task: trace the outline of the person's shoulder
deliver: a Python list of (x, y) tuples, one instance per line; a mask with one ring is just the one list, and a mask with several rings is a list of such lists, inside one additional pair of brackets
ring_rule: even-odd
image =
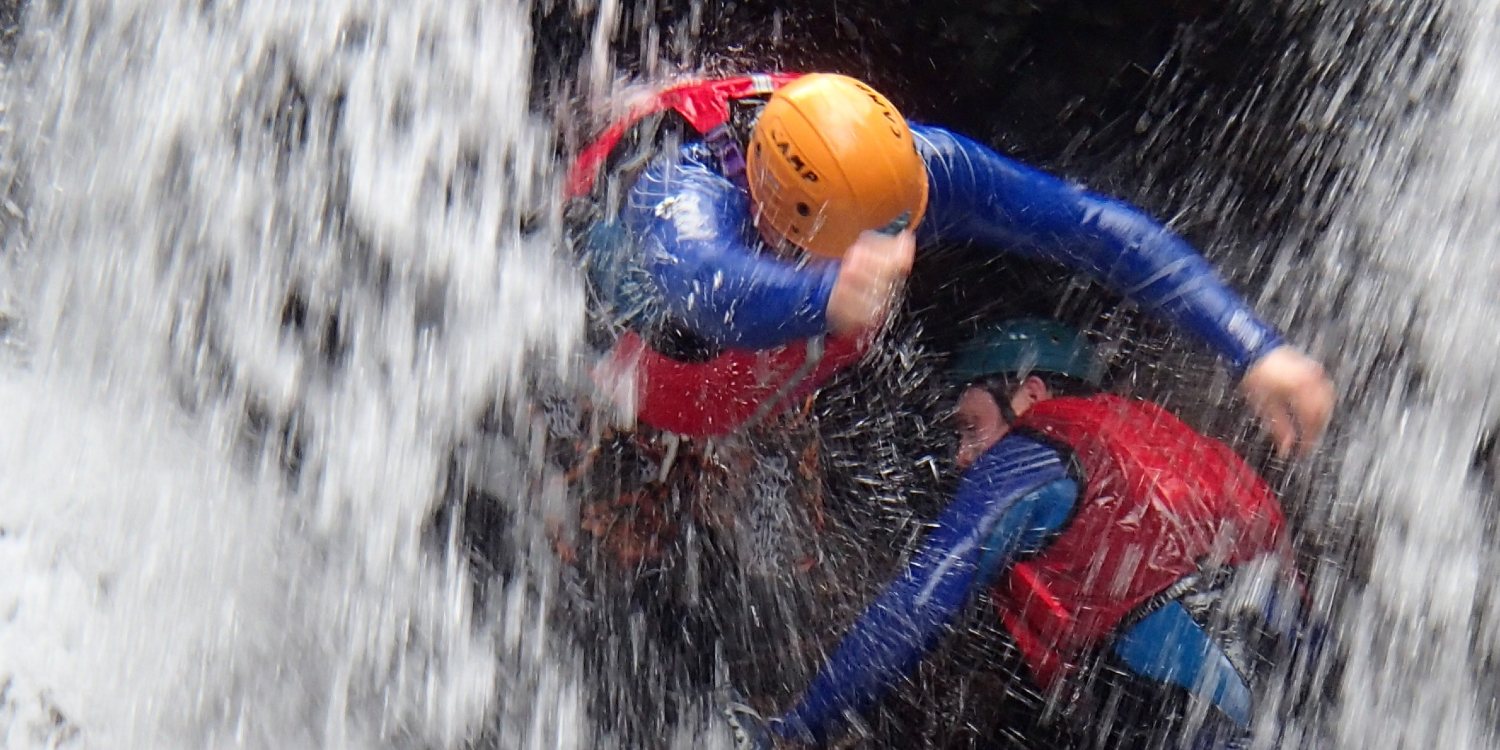
[(718, 162), (708, 147), (700, 140), (692, 140), (662, 148), (631, 182), (633, 193), (658, 193), (664, 191), (673, 192), (685, 189), (707, 192), (731, 191), (735, 189), (733, 182), (720, 173)]
[(1023, 177), (1033, 172), (1031, 168), (996, 149), (958, 131), (939, 125), (919, 124), (913, 123), (911, 127), (915, 144), (934, 178), (943, 179), (943, 175), (976, 175), (981, 172), (987, 175), (987, 179)]
[(716, 236), (725, 231), (741, 216), (748, 215), (748, 193), (732, 180), (719, 173), (716, 160), (702, 143), (687, 143), (666, 153), (659, 154), (632, 182), (621, 212), (626, 225), (636, 228), (652, 227), (659, 228), (671, 227), (678, 239), (704, 239)]
[(1041, 465), (1051, 458), (1061, 458), (1061, 453), (1056, 446), (1042, 436), (1030, 431), (1013, 430), (994, 444), (977, 459), (967, 474), (977, 476), (1014, 473), (1018, 467), (1035, 467)]
[(919, 152), (925, 155), (960, 150), (965, 148), (965, 142), (972, 143), (972, 140), (951, 129), (941, 125), (913, 122), (908, 122), (913, 138)]
[(656, 169), (681, 169), (717, 175), (719, 171), (717, 161), (708, 146), (699, 137), (690, 137), (676, 142), (662, 143), (654, 155), (650, 156), (650, 165)]

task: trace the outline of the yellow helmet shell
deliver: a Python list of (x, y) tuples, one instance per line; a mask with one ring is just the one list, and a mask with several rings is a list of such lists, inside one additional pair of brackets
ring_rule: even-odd
[(908, 124), (888, 99), (861, 81), (837, 74), (809, 74), (789, 83), (774, 93), (759, 117), (747, 147), (746, 175), (760, 231), (773, 241), (784, 239), (816, 255), (839, 259), (862, 231), (915, 227), (924, 216), (928, 194), (928, 177)]

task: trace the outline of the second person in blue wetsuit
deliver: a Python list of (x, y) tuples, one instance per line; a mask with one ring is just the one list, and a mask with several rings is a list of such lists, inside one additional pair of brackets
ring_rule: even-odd
[[(639, 377), (635, 403), (640, 421), (681, 435), (711, 435), (734, 431), (810, 392), (833, 372), (856, 361), (895, 303), (919, 247), (938, 242), (966, 244), (1058, 263), (1086, 273), (1153, 310), (1209, 345), (1240, 377), (1241, 389), (1285, 455), (1318, 441), (1333, 411), (1334, 391), (1321, 367), (1284, 341), (1227, 287), (1188, 243), (1137, 209), (1008, 159), (972, 140), (937, 126), (909, 124), (886, 98), (855, 79), (829, 74), (759, 76), (693, 83), (667, 90), (631, 114), (585, 152), (570, 178), (570, 194), (595, 206), (584, 253), (596, 288), (628, 331), (612, 351), (611, 361)], [(667, 128), (664, 113), (686, 127)]]
[[(1014, 642), (1032, 683), (1076, 720), (1076, 743), (1088, 746), (1164, 745), (1152, 732), (1170, 726), (1190, 748), (1237, 747), (1248, 739), (1258, 679), (1278, 648), (1291, 648), (1300, 637), (1300, 599), (1278, 504), (1267, 485), (1222, 443), (1203, 437), (1155, 405), (1095, 392), (1104, 366), (1085, 337), (1056, 321), (1021, 319), (986, 330), (962, 351), (952, 374), (963, 387), (957, 406), (957, 464), (964, 473), (956, 495), (899, 577), (868, 607), (791, 710), (767, 723), (740, 705), (730, 711), (742, 747), (771, 748), (781, 740), (822, 743), (842, 733), (847, 717), (866, 709), (907, 674), (946, 633), (975, 594), (989, 590), (1003, 629)], [(1129, 684), (1159, 696), (1145, 717), (1110, 717), (1116, 698), (1095, 691), (1102, 666), (1131, 677)], [(1107, 726), (1115, 735), (1090, 736)]]

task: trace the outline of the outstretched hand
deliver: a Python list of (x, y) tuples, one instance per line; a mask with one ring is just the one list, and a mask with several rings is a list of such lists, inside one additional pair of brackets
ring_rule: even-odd
[(867, 231), (862, 233), (843, 257), (838, 275), (828, 301), (827, 318), (832, 331), (839, 334), (858, 335), (876, 330), (885, 323), (914, 262), (915, 242), (912, 232), (905, 231), (893, 236)]
[(1252, 365), (1240, 382), (1240, 389), (1271, 434), (1277, 453), (1284, 457), (1309, 454), (1320, 441), (1331, 418), (1335, 400), (1335, 388), (1322, 366), (1297, 349), (1284, 345), (1273, 350)]

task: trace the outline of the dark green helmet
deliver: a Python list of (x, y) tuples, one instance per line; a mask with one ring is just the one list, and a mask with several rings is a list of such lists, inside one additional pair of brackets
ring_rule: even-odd
[(1056, 320), (1036, 318), (1022, 318), (1005, 321), (985, 328), (957, 351), (950, 375), (954, 382), (968, 383), (992, 376), (1008, 375), (1017, 376), (1048, 373), (1064, 375), (1096, 387), (1102, 382), (1106, 364), (1099, 356), (1095, 348), (1081, 332)]

